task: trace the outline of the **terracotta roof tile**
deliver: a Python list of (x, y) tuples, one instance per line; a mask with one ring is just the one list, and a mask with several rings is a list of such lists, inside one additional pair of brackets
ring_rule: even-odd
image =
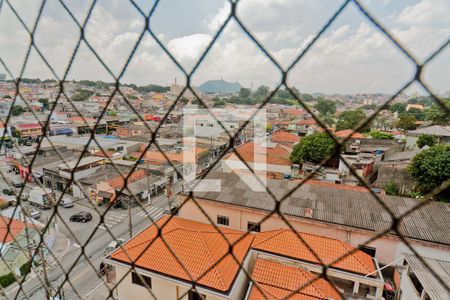
[[(256, 160), (260, 162), (264, 162), (264, 160), (267, 164), (278, 165), (284, 165), (288, 166), (292, 164), (289, 159), (290, 151), (284, 147), (278, 144), (274, 147), (266, 147), (264, 148), (259, 146), (255, 146), (253, 142), (249, 142), (235, 149), (244, 160), (248, 163), (254, 162)], [(233, 152), (225, 157), (225, 159), (239, 160), (239, 157)], [(265, 150), (265, 157), (264, 156), (264, 151), (261, 151), (261, 153), (257, 153), (261, 150)], [(255, 158), (255, 148), (256, 150), (256, 159)]]
[(272, 142), (287, 143), (297, 143), (300, 141), (300, 137), (298, 135), (285, 131), (278, 131), (274, 133), (273, 133), (271, 137)]
[[(13, 219), (7, 218), (9, 217), (0, 216), (0, 244), (7, 244), (13, 242), (16, 237), (27, 227), (35, 227), (35, 226)], [(6, 225), (10, 224), (10, 226)]]
[(304, 120), (300, 120), (296, 123), (299, 125), (316, 125), (317, 123), (315, 119), (311, 118), (309, 119)]
[[(125, 182), (124, 178), (120, 175), (117, 177), (106, 181), (110, 186), (116, 189), (121, 188), (123, 187)], [(143, 178), (146, 174), (145, 170), (141, 169), (132, 173), (128, 178), (127, 182), (130, 183), (131, 183)], [(128, 175), (125, 175), (125, 179), (126, 177)]]
[(351, 138), (359, 139), (363, 139), (366, 137), (362, 134), (357, 132), (355, 132), (351, 129), (347, 129), (345, 130), (337, 131), (334, 133), (337, 137), (342, 138), (346, 138), (351, 135)]
[[(321, 263), (305, 245), (294, 232), (289, 229), (279, 229), (260, 233), (256, 235), (252, 246), (254, 249), (272, 253), (292, 258), (313, 263)], [(304, 233), (298, 233), (325, 264), (329, 264), (354, 249), (351, 245), (336, 239)], [(371, 257), (367, 254), (358, 250), (353, 254), (348, 256), (331, 266), (334, 268), (365, 275), (375, 271), (375, 266)]]
[(302, 268), (267, 259), (257, 258), (252, 274), (253, 281), (256, 281), (262, 292), (254, 285), (252, 286), (248, 300), (271, 299), (282, 299), (290, 295), (289, 299), (301, 300), (320, 299), (341, 299), (340, 295), (329, 282), (321, 278), (316, 280), (302, 289), (298, 291), (300, 287), (315, 279), (317, 276)]
[[(126, 263), (135, 262), (136, 266), (141, 268), (168, 276), (187, 281), (197, 280), (200, 285), (226, 293), (231, 287), (233, 282), (239, 271), (239, 265), (229, 253), (226, 257), (217, 264), (218, 260), (228, 252), (228, 243), (213, 225), (201, 223), (176, 217), (169, 220), (169, 216), (165, 216), (156, 223), (160, 227), (165, 224), (162, 230), (162, 238), (157, 235), (158, 231), (155, 225), (150, 226), (125, 244), (111, 255), (112, 259)], [(253, 236), (246, 236), (233, 247), (233, 252), (239, 263), (243, 261), (253, 241)], [(239, 231), (221, 227), (220, 230), (230, 243), (234, 242), (245, 233)], [(189, 273), (188, 274), (166, 245), (166, 243), (179, 259)], [(212, 270), (207, 270), (216, 263)], [(151, 247), (147, 245), (152, 242)], [(207, 271), (206, 275), (202, 276)]]

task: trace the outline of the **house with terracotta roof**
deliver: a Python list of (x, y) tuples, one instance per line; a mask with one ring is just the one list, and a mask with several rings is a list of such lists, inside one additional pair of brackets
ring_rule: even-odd
[(2, 258), (0, 261), (0, 276), (4, 275), (11, 272), (11, 268), (13, 270), (17, 269), (27, 262), (29, 261), (29, 250), (25, 253), (24, 249), (27, 249), (30, 240), (34, 240), (38, 241), (40, 237), (39, 236), (40, 230), (38, 226), (28, 222), (24, 222), (17, 219), (4, 216), (0, 216), (0, 254)]
[(223, 172), (231, 173), (235, 170), (248, 170), (248, 167), (242, 162), (244, 161), (253, 169), (260, 170), (264, 169), (270, 172), (282, 174), (290, 174), (292, 162), (288, 159), (291, 152), (291, 149), (280, 144), (267, 141), (268, 142), (260, 143), (250, 142), (237, 147), (235, 151), (225, 155), (221, 162)]
[[(178, 195), (178, 204), (182, 205), (177, 213), (181, 217), (204, 222), (210, 220), (225, 223), (228, 228), (245, 231), (251, 229), (262, 232), (289, 228), (286, 221), (296, 230), (303, 232), (337, 239), (357, 247), (374, 257), (382, 264), (388, 264), (400, 258), (402, 252), (412, 253), (404, 241), (405, 240), (421, 254), (438, 259), (448, 258), (450, 254), (450, 239), (447, 219), (450, 217), (450, 204), (434, 201), (403, 218), (398, 229), (404, 240), (392, 231), (375, 240), (368, 242), (374, 235), (391, 227), (392, 221), (383, 204), (397, 216), (419, 205), (423, 200), (403, 197), (385, 195), (381, 193), (376, 196), (382, 200), (383, 206), (365, 187), (353, 186), (316, 181), (308, 181), (301, 185), (299, 180), (267, 179), (265, 186), (256, 180), (254, 175), (214, 172), (210, 172), (204, 179), (217, 181), (221, 188), (215, 191), (194, 191), (193, 196), (202, 209), (201, 212), (196, 204), (188, 200), (187, 194)], [(279, 213), (271, 213), (277, 209), (277, 204), (265, 189), (268, 188), (276, 199), (284, 199), (279, 207)], [(279, 214), (283, 214), (283, 219)]]
[(350, 135), (350, 139), (362, 139), (366, 138), (363, 134), (356, 132), (351, 129), (345, 129), (347, 130), (342, 130), (334, 132), (334, 133), (338, 138), (345, 139), (349, 137)]
[(279, 131), (275, 131), (269, 138), (271, 142), (280, 144), (288, 147), (292, 149), (294, 145), (300, 141), (300, 137), (297, 135), (293, 133), (286, 131), (281, 130)]
[[(220, 224), (216, 225), (166, 215), (125, 243), (106, 258), (105, 262), (111, 266), (106, 277), (109, 284), (118, 284), (117, 289), (119, 299), (269, 299), (277, 299), (293, 294), (295, 299), (339, 299), (346, 295), (356, 295), (362, 299), (380, 299), (384, 283), (377, 267), (377, 262), (367, 254), (354, 248), (348, 244), (334, 239), (282, 229), (260, 233), (248, 233), (229, 228)], [(313, 280), (322, 272), (322, 264), (328, 264), (327, 275), (333, 283), (324, 279)], [(307, 248), (298, 237), (300, 235), (311, 247)], [(302, 286), (311, 280), (315, 281), (303, 288)], [(342, 258), (349, 250), (354, 252)], [(247, 273), (253, 280), (249, 281)]]

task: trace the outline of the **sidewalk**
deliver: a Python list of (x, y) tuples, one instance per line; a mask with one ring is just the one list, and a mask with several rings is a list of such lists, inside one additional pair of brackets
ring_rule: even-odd
[(54, 230), (54, 232), (50, 233), (49, 236), (54, 235), (49, 238), (54, 238), (53, 245), (51, 249), (52, 254), (48, 253), (46, 255), (46, 261), (49, 266), (51, 266), (55, 264), (57, 259), (58, 260), (59, 260), (65, 255), (71, 244), (69, 239), (64, 235), (58, 231)]

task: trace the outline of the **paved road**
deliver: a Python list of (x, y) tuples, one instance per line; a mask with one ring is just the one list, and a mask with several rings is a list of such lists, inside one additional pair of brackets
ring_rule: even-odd
[[(70, 299), (83, 299), (106, 299), (109, 293), (108, 289), (96, 272), (103, 257), (105, 248), (113, 239), (113, 237), (129, 239), (128, 210), (121, 209), (109, 211), (105, 216), (105, 225), (99, 225), (100, 217), (85, 199), (86, 203), (78, 203), (72, 208), (60, 210), (62, 219), (68, 220), (67, 216), (79, 210), (90, 211), (93, 215), (93, 220), (87, 223), (69, 223), (64, 225), (61, 220), (57, 221), (60, 231), (70, 238), (71, 246), (60, 261), (62, 268), (56, 264), (46, 269), (49, 280), (56, 289), (60, 287), (64, 279), (64, 275), (70, 271), (68, 279), (75, 288), (76, 293), (67, 281), (63, 286), (65, 300)], [(163, 195), (153, 198), (152, 205), (145, 208), (136, 207), (131, 210), (132, 228), (134, 233), (138, 232), (151, 224), (150, 216), (155, 221), (163, 215), (163, 210), (168, 207), (167, 198)], [(45, 276), (41, 273), (36, 277), (27, 279), (23, 284), (23, 288), (31, 299), (46, 299), (45, 291), (42, 287), (42, 282), (45, 282)], [(18, 291), (18, 287), (13, 287), (8, 290), (7, 295), (9, 299), (27, 299), (22, 291)], [(80, 256), (82, 252), (80, 245), (87, 244), (84, 248), (85, 256)], [(51, 212), (43, 212), (43, 218)]]

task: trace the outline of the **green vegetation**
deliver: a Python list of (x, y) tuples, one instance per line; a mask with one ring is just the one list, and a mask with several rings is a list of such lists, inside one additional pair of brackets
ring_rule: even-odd
[[(450, 145), (436, 145), (417, 154), (412, 160), (407, 169), (409, 173), (416, 181), (416, 191), (425, 194), (440, 186), (442, 183), (450, 178)], [(450, 190), (446, 189), (437, 196), (438, 199), (448, 202), (450, 199)]]
[(31, 270), (32, 263), (31, 262), (27, 262), (20, 267), (20, 272), (22, 276), (24, 276), (30, 272)]
[(416, 143), (419, 148), (423, 148), (426, 144), (427, 145), (431, 147), (437, 144), (437, 139), (435, 136), (423, 134), (424, 135), (419, 136), (419, 137)]
[(293, 150), (289, 158), (292, 162), (297, 164), (301, 163), (305, 161), (313, 163), (318, 163), (329, 156), (333, 153), (334, 146), (334, 142), (327, 133), (315, 133), (302, 138), (300, 142), (294, 146)]
[(14, 105), (11, 112), (13, 116), (17, 116), (22, 114), (24, 111), (23, 107), (18, 105)]
[(49, 102), (48, 98), (41, 98), (38, 100), (41, 104), (42, 102), (43, 108), (48, 110), (49, 108)]
[(404, 113), (406, 110), (406, 104), (404, 103), (396, 103), (394, 104), (393, 104), (389, 106), (389, 110), (392, 112)]
[(89, 99), (94, 93), (92, 91), (83, 89), (78, 89), (76, 93), (72, 98), (73, 101), (85, 101)]
[[(429, 109), (425, 110), (425, 119), (429, 121), (432, 121), (433, 124), (438, 125), (449, 125), (450, 123), (450, 114), (447, 113), (441, 106), (437, 104), (433, 104)], [(444, 100), (445, 105), (450, 109), (450, 98)]]
[(213, 107), (222, 107), (226, 105), (226, 102), (220, 99), (218, 99), (218, 100), (214, 102)]
[(415, 124), (417, 120), (416, 119), (414, 115), (407, 113), (402, 113), (399, 117), (396, 123), (396, 127), (405, 130), (412, 130), (416, 129), (417, 125)]
[(336, 111), (336, 105), (333, 101), (325, 99), (324, 99), (320, 97), (318, 100), (317, 104), (315, 106), (316, 110), (317, 109), (321, 115), (333, 115)]
[(375, 139), (392, 139), (394, 138), (392, 134), (383, 132), (377, 130), (373, 130), (369, 132), (368, 135)]
[(339, 130), (353, 129), (363, 120), (364, 120), (366, 116), (364, 112), (363, 111), (358, 109), (359, 110), (354, 110), (346, 111), (342, 112), (338, 119), (336, 126), (336, 130), (341, 131)]
[(2, 276), (0, 276), (0, 286), (2, 287), (6, 287), (10, 285), (11, 284), (17, 280), (13, 274), (14, 273), (9, 273)]
[(242, 98), (246, 98), (250, 97), (251, 93), (250, 89), (246, 88), (244, 88), (242, 87), (239, 92), (239, 97)]
[(400, 192), (398, 187), (396, 183), (392, 181), (390, 181), (384, 188), (387, 195), (391, 195), (395, 196), (399, 195)]

